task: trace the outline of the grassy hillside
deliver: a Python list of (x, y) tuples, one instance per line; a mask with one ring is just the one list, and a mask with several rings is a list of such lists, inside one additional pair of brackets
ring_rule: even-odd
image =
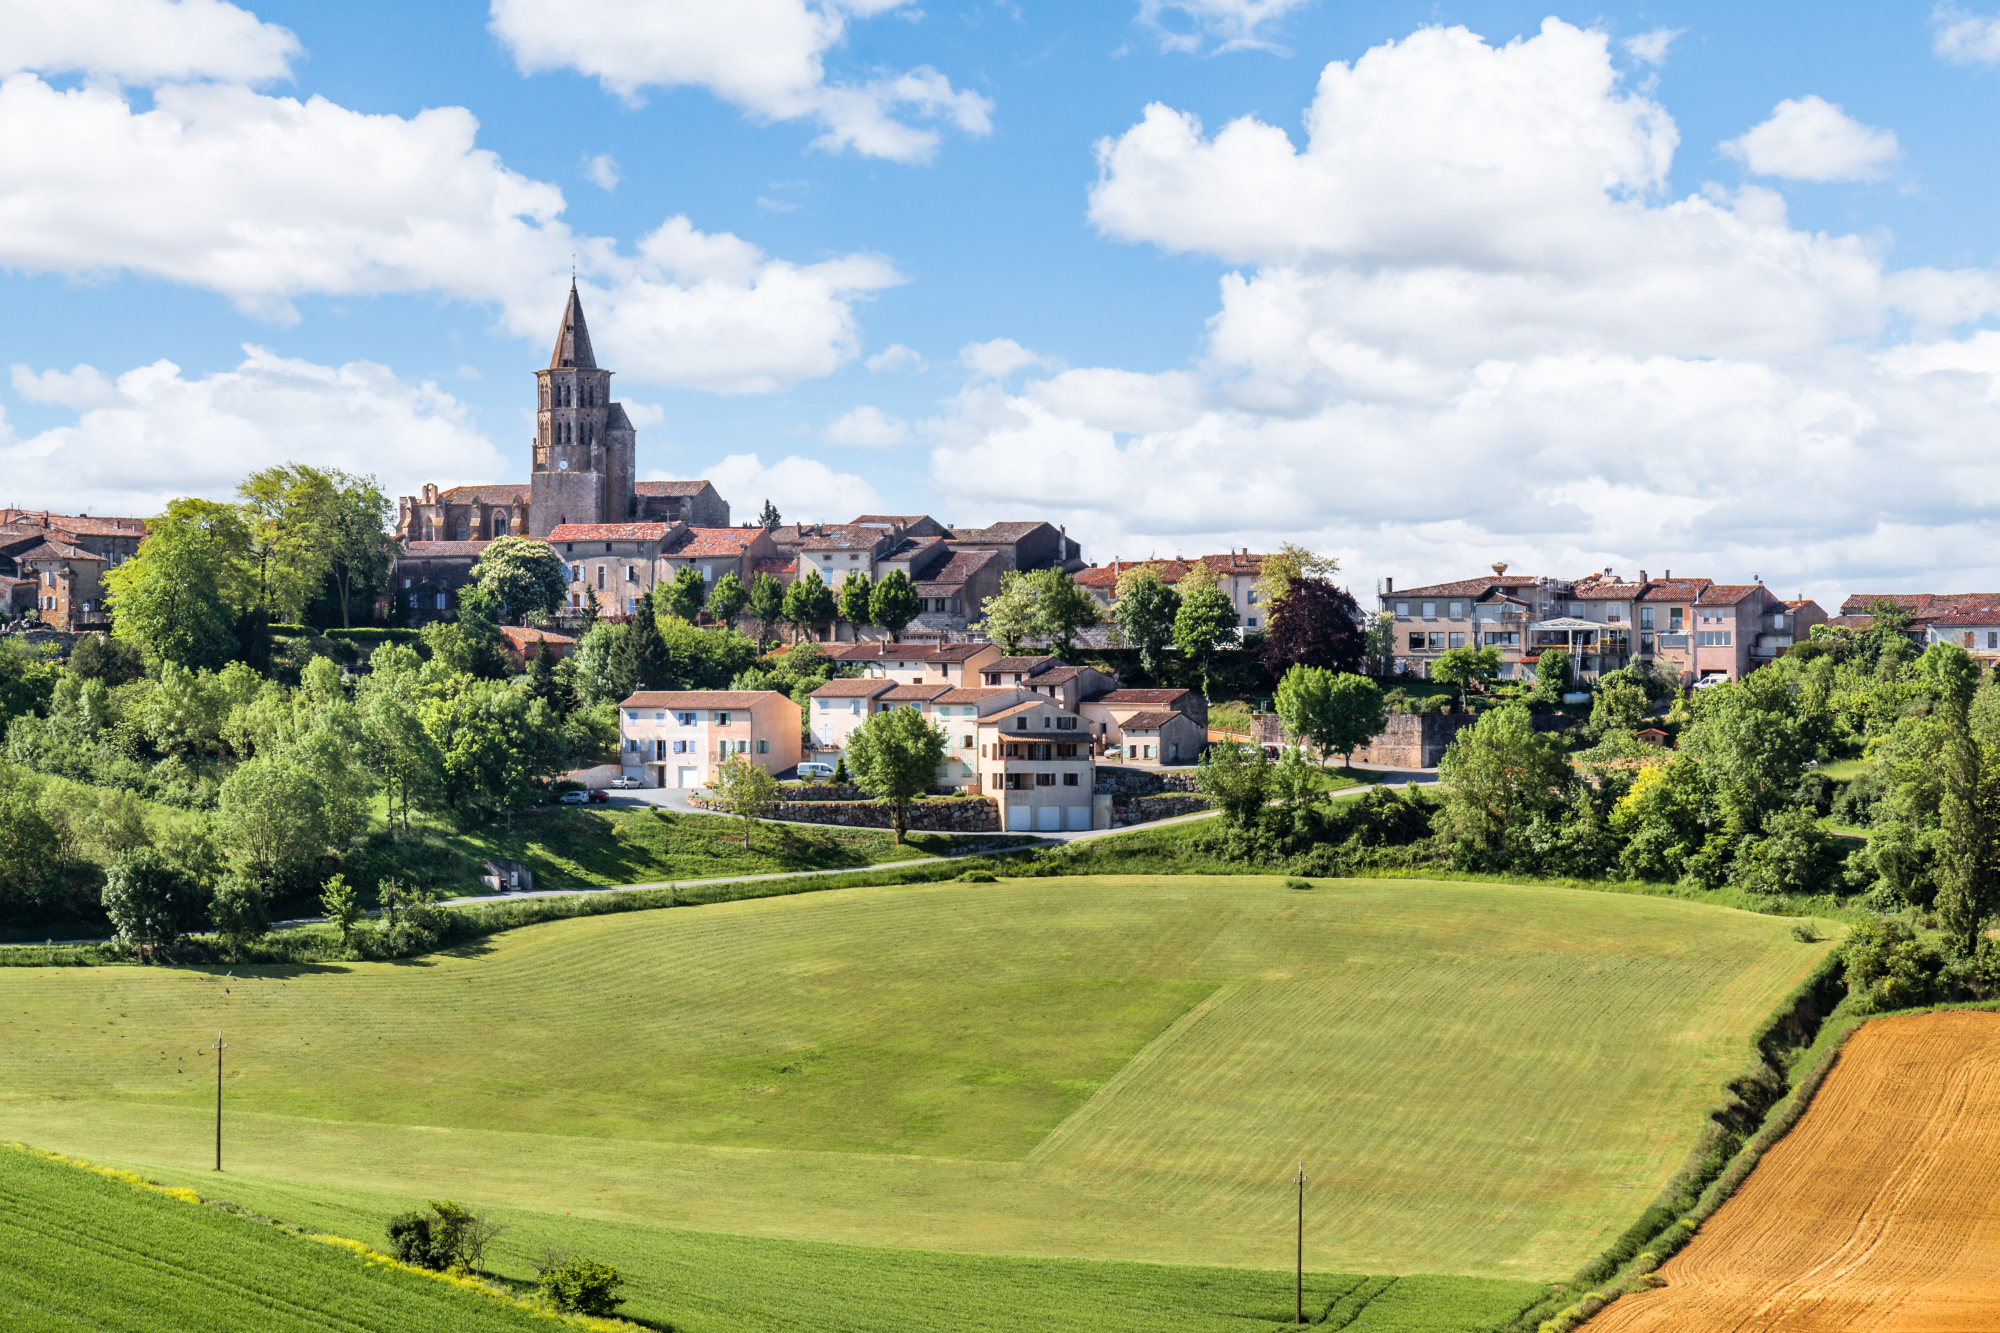
[(449, 1329), (456, 1333), (551, 1330), (563, 1325), (508, 1302), (375, 1262), (353, 1251), (6, 1147), (0, 1149), (0, 1327), (55, 1333), (114, 1330), (120, 1333), (316, 1333), (333, 1327), (352, 1333), (402, 1333), (414, 1329)]
[(1544, 1278), (1564, 1276), (1633, 1217), (1681, 1162), (1721, 1085), (1747, 1064), (1749, 1032), (1830, 946), (1793, 942), (1785, 921), (1669, 900), (1550, 889), (1405, 881), (1336, 881), (1302, 893), (1271, 879), (1177, 877), (894, 886), (540, 925), (422, 962), (200, 972), (106, 969), (0, 974), (0, 1005), (17, 1035), (0, 1053), (0, 1135), (165, 1169), (203, 1164), (207, 1129), (206, 1043), (221, 1026), (234, 1044), (228, 1091), (232, 1167), (259, 1177), (743, 1234), (958, 1251), (1278, 1267), (1289, 1259), (1289, 1172), (1301, 1156), (1316, 1172), (1307, 1242), (1327, 1270)]

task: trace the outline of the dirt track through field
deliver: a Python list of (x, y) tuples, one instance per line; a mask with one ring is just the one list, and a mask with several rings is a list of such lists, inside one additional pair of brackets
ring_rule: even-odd
[(1981, 1333), (2000, 1328), (2000, 1013), (1950, 1012), (1877, 1020), (1852, 1035), (1807, 1113), (1685, 1249), (1660, 1269), (1666, 1288), (1621, 1299), (1588, 1325), (1589, 1333)]

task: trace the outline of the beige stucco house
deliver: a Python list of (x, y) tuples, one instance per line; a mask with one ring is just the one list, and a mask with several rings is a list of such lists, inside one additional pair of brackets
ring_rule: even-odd
[(640, 691), (620, 703), (621, 765), (625, 776), (638, 778), (648, 787), (696, 788), (709, 784), (718, 765), (740, 754), (774, 775), (796, 768), (802, 753), (802, 711), (794, 701), (778, 691)]

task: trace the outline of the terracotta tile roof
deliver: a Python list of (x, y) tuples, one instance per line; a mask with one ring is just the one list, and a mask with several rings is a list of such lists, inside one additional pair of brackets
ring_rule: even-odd
[(555, 527), (546, 539), (550, 543), (577, 541), (623, 541), (656, 542), (663, 541), (672, 525), (667, 523), (649, 523), (601, 524), (565, 524)]
[(491, 542), (486, 540), (450, 541), (432, 541), (410, 540), (404, 544), (404, 558), (429, 557), (445, 558), (454, 557), (470, 557), (477, 558)]
[(789, 701), (789, 697), (778, 691), (639, 691), (622, 701), (621, 708), (747, 710), (759, 703), (774, 699)]
[(636, 482), (634, 486), (635, 493), (644, 496), (657, 498), (668, 497), (693, 497), (705, 489), (712, 489), (710, 481), (704, 480), (657, 480)]
[(1704, 590), (1712, 584), (1708, 579), (1683, 579), (1679, 580), (1652, 580), (1646, 586), (1646, 590), (1638, 600), (1655, 602), (1672, 601), (1694, 602), (1700, 598)]
[(663, 553), (675, 557), (741, 556), (744, 549), (762, 535), (762, 529), (718, 528), (689, 528)]
[(1872, 624), (1872, 618), (1865, 615), (1837, 615), (1828, 618), (1825, 623), (1830, 627), (1842, 628), (1853, 630), (1867, 630)]
[(863, 514), (851, 520), (855, 524), (887, 525), (904, 528), (910, 527), (926, 519), (929, 515), (895, 515)]
[(1701, 592), (1699, 600), (1702, 605), (1734, 605), (1758, 596), (1766, 594), (1768, 590), (1762, 584), (1734, 585), (1708, 584)]
[(1789, 610), (1796, 612), (1812, 607), (1818, 610), (1816, 601), (1812, 599), (1789, 599), (1783, 601), (1783, 605)]
[(1037, 688), (1063, 684), (1076, 679), (1082, 675), (1085, 668), (1066, 665), (1057, 665), (1045, 669), (1031, 676), (1028, 683)]
[(1156, 730), (1177, 718), (1189, 722), (1185, 715), (1175, 711), (1144, 712), (1133, 715), (1120, 722), (1121, 731), (1148, 730)]
[[(878, 558), (885, 560), (909, 560), (911, 569), (918, 569), (929, 560), (950, 551), (943, 539), (926, 536), (902, 538), (894, 547)], [(982, 553), (990, 558), (992, 553)]]
[(1650, 584), (1632, 583), (1607, 583), (1600, 582), (1588, 585), (1579, 584), (1565, 596), (1573, 600), (1590, 601), (1628, 601), (1638, 598)]
[(439, 493), (439, 502), (447, 504), (473, 504), (512, 505), (529, 503), (529, 486), (524, 483), (469, 485), (450, 488)]
[(997, 554), (990, 551), (960, 551), (951, 553), (949, 559), (934, 567), (923, 571), (922, 582), (927, 585), (961, 586), (988, 565), (998, 560)]
[(1031, 675), (1059, 664), (1054, 656), (1044, 655), (1040, 656), (1004, 656), (985, 664), (980, 668), (982, 672), (1019, 673)]
[(146, 521), (138, 518), (105, 516), (65, 515), (9, 508), (0, 510), (0, 525), (28, 524), (59, 529), (74, 535), (85, 536), (144, 536), (148, 530)]
[(800, 538), (797, 544), (806, 550), (841, 550), (872, 549), (881, 543), (888, 534), (886, 529), (863, 525), (824, 525), (818, 527), (814, 534)]
[(1011, 695), (1023, 687), (1006, 686), (1008, 687), (977, 687), (955, 688), (931, 701), (937, 704), (975, 704), (997, 696)]
[(1962, 606), (1931, 618), (1928, 623), (1934, 626), (1949, 628), (1983, 628), (2000, 626), (2000, 604), (1982, 606)]
[(1040, 528), (1049, 526), (1043, 521), (998, 522), (981, 529), (952, 529), (953, 540), (1002, 544), (1014, 544)]
[(15, 558), (19, 561), (36, 561), (57, 559), (105, 563), (104, 557), (96, 555), (80, 547), (56, 540), (45, 540), (25, 551), (17, 552)]
[(986, 644), (956, 644), (926, 645), (870, 641), (856, 643), (825, 645), (828, 656), (847, 661), (896, 660), (900, 661), (939, 663), (964, 662), (986, 651), (991, 646)]
[(1270, 557), (1265, 554), (1231, 552), (1221, 555), (1203, 555), (1199, 561), (1222, 574), (1245, 576), (1261, 575), (1264, 562)]
[(752, 573), (753, 578), (757, 573), (767, 573), (777, 576), (792, 572), (797, 560), (786, 558), (763, 558), (756, 561)]
[(1074, 716), (1054, 701), (1046, 698), (1022, 703), (978, 719), (981, 726), (1041, 708), (1053, 709), (1058, 716)]
[(1087, 698), (1082, 702), (1102, 704), (1171, 704), (1192, 696), (1194, 692), (1188, 689), (1133, 689), (1121, 688), (1099, 693)]
[(894, 685), (880, 697), (883, 702), (931, 702), (941, 695), (950, 691), (951, 687), (941, 684), (906, 684)]
[(871, 698), (894, 687), (891, 682), (878, 678), (868, 679), (844, 679), (830, 681), (811, 693), (811, 698)]
[(1841, 617), (1868, 617), (1871, 605), (1877, 601), (1888, 601), (1909, 612), (1914, 622), (1920, 623), (1968, 605), (1983, 605), (2000, 601), (2000, 594), (1986, 593), (1969, 593), (1957, 594), (1906, 593), (1902, 594), (1851, 594), (1840, 604)]
[[(1427, 597), (1476, 597), (1493, 590), (1504, 590), (1535, 587), (1539, 581), (1536, 577), (1511, 574), (1500, 576), (1488, 574), (1483, 576), (1432, 585), (1397, 589), (1383, 594), (1386, 598), (1395, 599)], [(1569, 584), (1567, 580), (1552, 580), (1551, 585), (1554, 589), (1567, 591)]]

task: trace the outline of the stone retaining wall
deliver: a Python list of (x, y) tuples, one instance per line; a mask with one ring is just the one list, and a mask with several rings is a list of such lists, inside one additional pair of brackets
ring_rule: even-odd
[(1164, 792), (1195, 792), (1198, 788), (1195, 773), (1186, 770), (1166, 771), (1100, 763), (1096, 769), (1094, 792), (1119, 796), (1153, 795)]
[(1127, 797), (1119, 796), (1113, 798), (1112, 827), (1119, 828), (1205, 811), (1210, 808), (1206, 797), (1186, 794), (1160, 794)]
[[(852, 784), (838, 785), (785, 787), (781, 788), (789, 800), (796, 802), (843, 802), (866, 801), (871, 799), (864, 790)], [(955, 787), (935, 786), (926, 789), (926, 795), (944, 797), (954, 795), (959, 789)]]
[[(989, 798), (961, 798), (913, 802), (907, 809), (905, 826), (911, 832), (1001, 833), (1001, 820), (997, 803)], [(887, 829), (893, 827), (890, 807), (876, 800), (779, 801), (770, 817), (777, 820), (864, 828)], [(714, 810), (713, 803), (695, 796), (689, 803), (703, 809)]]
[[(1464, 713), (1440, 714), (1389, 713), (1385, 729), (1368, 744), (1353, 751), (1354, 764), (1380, 768), (1434, 768), (1460, 731), (1477, 723), (1476, 715)], [(1253, 719), (1253, 734), (1260, 743), (1279, 746), (1284, 743), (1283, 721), (1275, 715), (1260, 715)], [(1536, 731), (1562, 730), (1572, 720), (1555, 714), (1531, 714), (1531, 723)], [(1329, 760), (1341, 757), (1336, 754), (1321, 757)]]

